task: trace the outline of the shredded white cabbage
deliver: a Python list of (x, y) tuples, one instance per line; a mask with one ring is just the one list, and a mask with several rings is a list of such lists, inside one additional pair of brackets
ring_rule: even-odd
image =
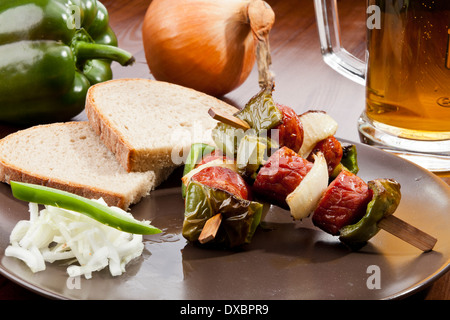
[[(101, 270), (109, 266), (109, 270), (112, 276), (118, 276), (125, 272), (125, 266), (132, 260), (140, 256), (144, 250), (143, 236), (124, 232), (103, 224), (85, 215), (72, 211), (46, 205), (40, 212), (37, 203), (29, 203), (30, 220), (20, 220), (11, 232), (10, 239), (10, 244), (5, 251), (5, 255), (20, 259), (34, 272), (44, 271), (46, 267), (45, 262), (53, 263), (53, 261), (71, 259), (78, 264), (71, 264), (66, 270), (70, 277), (83, 276), (87, 279), (91, 278), (93, 272)], [(113, 206), (116, 211), (128, 215), (132, 214)], [(106, 205), (103, 199), (98, 199), (100, 203)]]

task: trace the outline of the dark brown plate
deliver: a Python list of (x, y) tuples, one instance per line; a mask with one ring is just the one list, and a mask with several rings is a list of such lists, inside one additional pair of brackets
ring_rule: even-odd
[[(335, 238), (315, 228), (309, 219), (294, 223), (288, 212), (275, 207), (270, 210), (263, 225), (256, 233), (252, 243), (237, 250), (213, 250), (203, 249), (186, 242), (180, 233), (183, 219), (184, 206), (179, 187), (164, 187), (155, 191), (131, 210), (137, 219), (150, 219), (154, 225), (162, 229), (162, 234), (145, 237), (145, 250), (142, 256), (129, 264), (124, 275), (112, 278), (107, 270), (95, 273), (92, 279), (68, 279), (64, 263), (47, 264), (46, 271), (34, 274), (19, 260), (4, 256), (4, 250), (8, 246), (10, 233), (17, 221), (28, 218), (27, 203), (18, 201), (12, 197), (9, 185), (0, 184), (0, 271), (4, 276), (33, 291), (52, 298), (66, 299), (389, 299), (405, 297), (430, 284), (447, 271), (450, 267), (450, 188), (436, 176), (398, 157), (365, 145), (357, 144), (360, 168), (359, 175), (366, 181), (377, 178), (393, 178), (401, 183), (403, 197), (396, 216), (436, 237), (438, 241), (433, 252), (424, 253), (382, 230), (359, 252), (351, 252)], [(175, 173), (171, 178), (177, 186), (179, 177)], [(370, 285), (379, 284), (379, 289)]]

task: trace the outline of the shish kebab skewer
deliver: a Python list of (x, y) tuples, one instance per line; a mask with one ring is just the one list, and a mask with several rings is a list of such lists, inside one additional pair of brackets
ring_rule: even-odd
[[(429, 251), (433, 249), (437, 239), (421, 230), (400, 219), (392, 214), (389, 214), (381, 219), (376, 225), (377, 227), (386, 231), (404, 241), (425, 252)], [(210, 109), (209, 113), (213, 118), (239, 129), (248, 129), (249, 126), (243, 120), (228, 114), (223, 114), (215, 110)], [(202, 235), (201, 239), (211, 239), (221, 224), (215, 216), (209, 220), (214, 220), (210, 223), (208, 223), (209, 228), (205, 228), (205, 234)], [(299, 150), (300, 154), (301, 150)]]

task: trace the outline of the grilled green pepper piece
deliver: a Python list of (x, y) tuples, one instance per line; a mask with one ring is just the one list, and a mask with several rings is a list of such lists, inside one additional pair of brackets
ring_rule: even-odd
[(101, 223), (125, 232), (136, 234), (154, 234), (162, 232), (157, 228), (128, 216), (119, 213), (109, 207), (95, 201), (64, 191), (39, 185), (10, 181), (13, 196), (18, 199), (29, 202), (58, 207), (64, 209), (75, 211), (96, 220)]
[(269, 157), (272, 148), (278, 149), (278, 145), (272, 140), (267, 138), (250, 135), (247, 135), (241, 139), (237, 153), (236, 160), (238, 172), (240, 175), (248, 179), (253, 180), (255, 179), (259, 169)]
[(369, 189), (372, 190), (373, 194), (372, 200), (368, 203), (366, 214), (355, 224), (346, 226), (340, 229), (340, 235), (339, 240), (356, 250), (365, 245), (369, 239), (376, 235), (379, 230), (378, 223), (381, 219), (394, 213), (398, 206), (401, 198), (400, 185), (398, 182), (390, 179), (378, 179), (368, 182)]
[(357, 158), (357, 150), (355, 145), (351, 144), (347, 145), (342, 146), (343, 151), (343, 155), (341, 161), (341, 163), (346, 169), (356, 175), (359, 171), (358, 163)]
[(343, 170), (346, 170), (354, 174), (356, 174), (359, 172), (359, 168), (357, 158), (357, 151), (356, 146), (352, 144), (347, 144), (349, 145), (344, 145), (342, 146), (343, 154), (341, 161), (336, 167), (333, 171), (330, 176), (331, 181), (332, 180), (337, 177), (339, 173)]
[(130, 65), (135, 60), (131, 54), (117, 47), (117, 39), (110, 27), (106, 8), (96, 0), (3, 0), (0, 4), (0, 83), (0, 121), (16, 125), (28, 125), (69, 120), (83, 110), (88, 86), (112, 79), (111, 62), (116, 61), (123, 65)]
[(209, 187), (197, 182), (191, 181), (187, 187), (185, 203), (185, 216), (182, 231), (182, 235), (189, 241), (196, 243), (207, 220), (216, 214), (221, 213), (223, 218), (215, 239), (204, 245), (208, 245), (227, 247), (235, 247), (250, 242), (256, 229), (260, 222), (263, 205), (257, 202), (240, 199), (224, 191)]
[(272, 94), (270, 89), (262, 89), (258, 94), (252, 97), (243, 109), (235, 114), (236, 117), (248, 123), (251, 128), (244, 132), (244, 130), (235, 128), (229, 125), (222, 123), (218, 123), (212, 132), (212, 137), (215, 143), (222, 152), (228, 156), (236, 156), (240, 141), (244, 136), (248, 134), (265, 137), (269, 138), (269, 130), (278, 126), (282, 121), (282, 114), (273, 101)]
[[(201, 143), (196, 143), (192, 144), (184, 166), (183, 176), (184, 176), (194, 169), (197, 164), (205, 155), (209, 154), (214, 151), (215, 147), (212, 146), (207, 144)], [(186, 186), (183, 182), (182, 185), (182, 197), (185, 198)]]
[(235, 115), (242, 120), (246, 121), (250, 126), (252, 128), (259, 132), (263, 130), (268, 130), (274, 128), (280, 124), (282, 120), (282, 114), (276, 106), (273, 99), (271, 89), (263, 89), (257, 94), (251, 98), (244, 108)]

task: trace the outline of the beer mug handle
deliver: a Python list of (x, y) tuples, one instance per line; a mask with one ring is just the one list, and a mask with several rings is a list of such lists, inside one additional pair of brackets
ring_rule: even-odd
[(366, 62), (362, 61), (348, 52), (342, 47), (340, 27), (338, 15), (337, 2), (336, 0), (314, 0), (316, 16), (322, 55), (325, 62), (336, 71), (350, 79), (360, 84), (365, 85), (366, 81)]

